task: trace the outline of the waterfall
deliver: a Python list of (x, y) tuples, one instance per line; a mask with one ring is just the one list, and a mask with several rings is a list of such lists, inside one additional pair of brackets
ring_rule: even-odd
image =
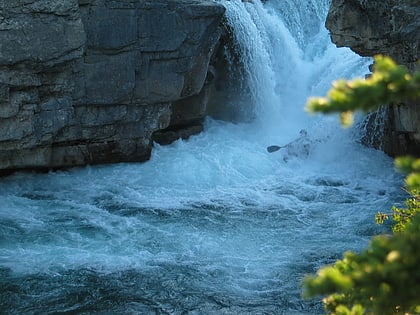
[[(271, 128), (273, 133), (285, 134), (291, 137), (298, 134), (299, 130), (303, 128), (310, 129), (314, 122), (303, 110), (307, 98), (312, 95), (325, 95), (333, 80), (340, 78), (349, 78), (366, 75), (371, 58), (361, 58), (346, 48), (338, 49), (331, 43), (328, 32), (325, 28), (324, 24), (330, 1), (326, 0), (306, 0), (268, 1), (264, 4), (259, 0), (249, 2), (227, 1), (221, 1), (226, 8), (227, 24), (232, 30), (235, 52), (240, 56), (244, 74), (242, 78), (250, 89), (253, 114), (266, 129)], [(237, 104), (238, 108), (247, 105), (243, 104)], [(313, 134), (318, 131), (312, 130)]]
[[(231, 122), (208, 118), (203, 133), (167, 146), (156, 145), (149, 162), (93, 166), (43, 174), (18, 173), (0, 180), (0, 306), (4, 314), (40, 314), (63, 313), (100, 314), (252, 314), (323, 315), (321, 299), (306, 301), (301, 298), (301, 281), (305, 274), (314, 273), (320, 266), (332, 263), (348, 250), (358, 251), (365, 247), (372, 236), (385, 229), (374, 224), (374, 215), (378, 210), (385, 211), (400, 198), (401, 175), (394, 172), (392, 160), (381, 152), (366, 148), (353, 140), (350, 131), (341, 128), (335, 116), (310, 116), (302, 110), (309, 95), (324, 95), (333, 79), (363, 75), (370, 61), (333, 45), (323, 25), (328, 5), (326, 0), (276, 0), (244, 2), (237, 0), (219, 0), (226, 6), (227, 22), (234, 35), (234, 50), (239, 57), (244, 88), (248, 94), (235, 105), (239, 108), (251, 108), (253, 120)], [(272, 144), (282, 145), (296, 139), (300, 129), (307, 129), (309, 139), (303, 151), (280, 150), (269, 154), (265, 148)]]
[(257, 1), (251, 3), (238, 1), (225, 1), (227, 22), (232, 31), (236, 53), (240, 56), (243, 68), (243, 78), (248, 85), (251, 92), (251, 100), (253, 104), (254, 115), (259, 119), (267, 123), (267, 119), (274, 113), (279, 113), (284, 107), (286, 100), (283, 92), (289, 90), (290, 86), (300, 87), (305, 78), (301, 76), (300, 62), (302, 51), (297, 45), (292, 36), (282, 21), (269, 14), (266, 8), (264, 8), (261, 2)]
[(361, 131), (361, 142), (367, 146), (379, 149), (384, 151), (385, 145), (383, 140), (386, 133), (390, 132), (387, 128), (390, 115), (389, 113), (390, 109), (388, 106), (382, 106), (377, 110), (368, 114), (365, 119), (359, 119), (358, 126)]

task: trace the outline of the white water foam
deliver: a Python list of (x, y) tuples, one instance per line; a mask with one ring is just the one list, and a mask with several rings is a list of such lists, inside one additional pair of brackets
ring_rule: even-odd
[[(313, 272), (322, 264), (331, 262), (347, 250), (360, 250), (380, 228), (375, 226), (373, 216), (377, 211), (389, 208), (398, 192), (401, 176), (394, 172), (391, 159), (380, 152), (363, 147), (352, 139), (353, 132), (340, 128), (336, 117), (308, 116), (303, 109), (306, 98), (311, 95), (324, 95), (333, 79), (363, 75), (369, 61), (353, 54), (347, 49), (338, 49), (329, 42), (327, 31), (323, 27), (327, 5), (326, 1), (295, 0), (246, 3), (226, 0), (221, 2), (227, 7), (227, 21), (235, 32), (235, 38), (246, 69), (246, 83), (252, 87), (254, 108), (257, 119), (251, 123), (232, 123), (207, 119), (203, 134), (165, 146), (156, 145), (150, 161), (140, 164), (123, 164), (89, 167), (45, 174), (17, 174), (0, 180), (0, 267), (14, 275), (46, 274), (58, 280), (67, 270), (90, 269), (105, 273), (133, 270), (143, 275), (150, 272), (150, 280), (160, 293), (149, 297), (162, 307), (163, 301), (173, 299), (188, 311), (200, 305), (201, 313), (256, 313), (290, 314), (305, 309), (299, 300), (300, 280), (305, 272)], [(268, 145), (286, 143), (295, 139), (302, 128), (307, 129), (312, 142), (309, 156), (296, 156), (285, 162), (283, 150), (270, 154), (265, 150)], [(317, 31), (311, 32), (306, 22), (316, 26)], [(181, 309), (170, 309), (168, 313), (182, 313)], [(217, 302), (205, 300), (210, 294)], [(194, 303), (185, 297), (194, 295)], [(125, 287), (133, 285), (120, 280)], [(317, 313), (307, 309), (308, 315)]]

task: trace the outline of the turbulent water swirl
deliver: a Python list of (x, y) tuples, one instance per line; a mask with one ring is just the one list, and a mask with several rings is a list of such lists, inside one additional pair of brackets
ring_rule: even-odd
[[(382, 230), (374, 224), (374, 213), (388, 208), (394, 201), (388, 196), (398, 196), (401, 177), (394, 173), (391, 160), (382, 153), (361, 146), (353, 139), (354, 131), (340, 129), (336, 117), (311, 117), (302, 111), (306, 98), (314, 94), (324, 94), (333, 79), (364, 74), (368, 62), (345, 49), (338, 49), (331, 44), (323, 24), (329, 1), (301, 0), (254, 2), (226, 1), (227, 21), (235, 34), (236, 46), (244, 68), (244, 83), (252, 88), (252, 104), (256, 119), (250, 123), (230, 123), (208, 119), (203, 134), (164, 147), (156, 146), (149, 162), (141, 164), (121, 164), (82, 168), (45, 174), (17, 174), (0, 180), (0, 310), (7, 314), (322, 314), (319, 300), (305, 301), (300, 298), (301, 280), (305, 274), (315, 272), (320, 265), (333, 262), (346, 250), (361, 250), (372, 236)], [(287, 156), (287, 149), (268, 154), (266, 147), (272, 144), (282, 145), (296, 139), (301, 129), (307, 130), (310, 144), (308, 154)]]

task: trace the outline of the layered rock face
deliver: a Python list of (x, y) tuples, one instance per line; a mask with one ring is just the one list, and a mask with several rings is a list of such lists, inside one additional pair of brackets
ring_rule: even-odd
[(225, 8), (212, 1), (182, 0), (0, 0), (0, 170), (59, 168), (90, 164), (129, 161), (144, 161), (150, 156), (153, 134), (162, 137), (165, 129), (169, 128), (171, 132), (185, 128), (180, 134), (185, 136), (200, 130), (200, 123), (204, 116), (206, 107), (206, 85), (210, 60), (221, 33), (220, 26)]
[[(332, 41), (340, 47), (344, 46), (349, 47), (357, 53), (363, 56), (372, 56), (376, 54), (390, 55), (395, 61), (406, 66), (411, 70), (420, 69), (418, 62), (420, 50), (420, 0), (333, 0), (331, 5), (326, 24), (331, 33)], [(382, 149), (392, 156), (410, 153), (420, 157), (420, 105), (419, 100), (415, 101), (410, 100), (400, 104), (391, 104), (389, 108), (385, 108), (380, 112), (372, 114), (367, 124), (369, 134), (365, 138), (366, 142)], [(374, 133), (380, 127), (383, 133)], [(380, 122), (383, 126), (376, 126)]]

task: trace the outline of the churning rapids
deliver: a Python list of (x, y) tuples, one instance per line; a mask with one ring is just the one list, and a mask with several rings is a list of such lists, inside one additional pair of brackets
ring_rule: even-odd
[[(43, 174), (16, 174), (0, 180), (0, 314), (323, 314), (320, 300), (305, 301), (301, 297), (301, 281), (305, 274), (314, 273), (321, 265), (332, 263), (348, 250), (361, 251), (371, 237), (385, 229), (374, 224), (374, 214), (379, 210), (386, 210), (401, 197), (401, 175), (394, 173), (392, 160), (382, 153), (359, 145), (357, 128), (343, 130), (336, 117), (310, 116), (302, 110), (309, 95), (324, 95), (333, 79), (364, 75), (370, 61), (357, 56), (347, 49), (338, 49), (330, 41), (324, 22), (329, 4), (328, 0), (270, 0), (263, 4), (259, 1), (219, 0), (227, 7), (227, 22), (233, 31), (237, 52), (242, 58), (244, 84), (252, 87), (248, 101), (253, 104), (229, 104), (252, 109), (252, 122), (230, 122), (207, 119), (204, 133), (168, 146), (155, 148), (150, 161), (140, 164), (123, 164), (89, 167)], [(301, 129), (307, 130), (310, 141), (309, 155), (285, 156), (285, 151), (267, 152), (267, 145), (288, 143), (297, 137)]]

